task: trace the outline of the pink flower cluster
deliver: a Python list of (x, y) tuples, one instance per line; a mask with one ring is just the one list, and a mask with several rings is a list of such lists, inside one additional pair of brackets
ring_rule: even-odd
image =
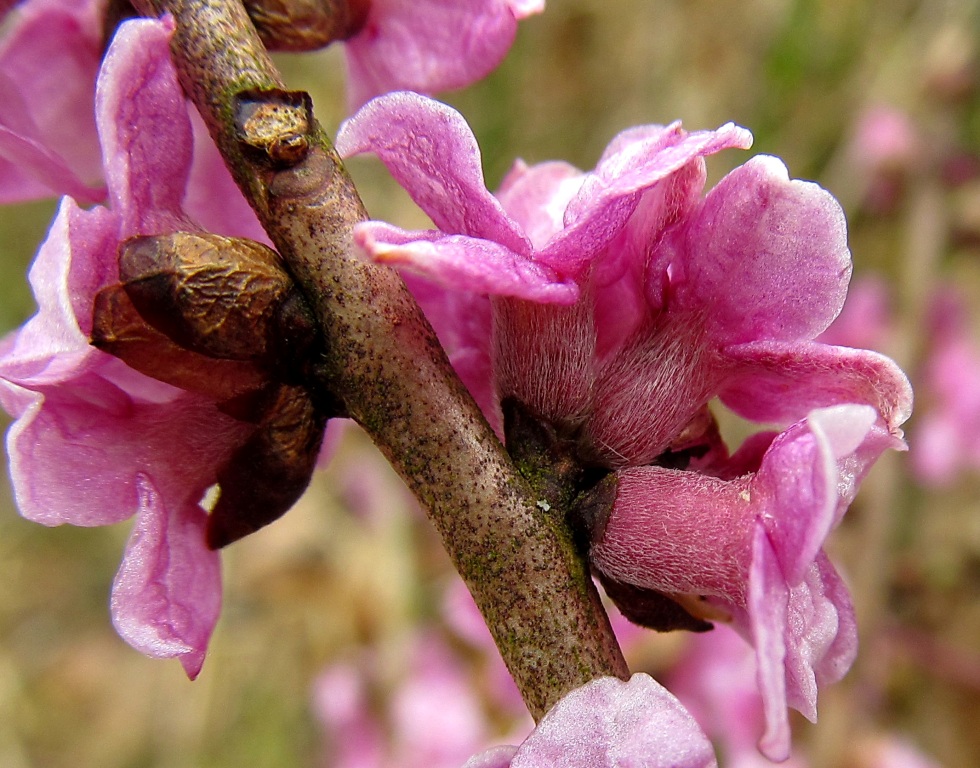
[(101, 67), (96, 90), (96, 119), (108, 204), (85, 210), (66, 196), (29, 274), (39, 312), (0, 346), (0, 404), (16, 419), (6, 438), (15, 500), (23, 516), (44, 524), (104, 525), (137, 518), (111, 595), (113, 621), (124, 640), (150, 656), (179, 658), (190, 676), (197, 676), (220, 609), (221, 595), (218, 554), (206, 548), (203, 533), (207, 515), (199, 503), (216, 480), (216, 472), (253, 428), (219, 412), (207, 394), (185, 391), (144, 376), (90, 345), (95, 293), (118, 280), (118, 244), (132, 235), (200, 230), (194, 220), (252, 221), (244, 235), (258, 230), (258, 224), (222, 166), (216, 184), (233, 193), (210, 199), (207, 209), (187, 204), (194, 145), (191, 121), (169, 56), (170, 22), (142, 21), (126, 23), (119, 31)]
[[(754, 157), (705, 195), (705, 157), (726, 148), (749, 148), (751, 135), (735, 125), (689, 134), (679, 124), (634, 128), (615, 137), (593, 171), (584, 173), (564, 163), (517, 164), (496, 197), (485, 188), (476, 140), (459, 114), (416, 93), (394, 93), (369, 102), (341, 131), (337, 147), (346, 155), (374, 151), (432, 219), (436, 229), (413, 233), (378, 221), (361, 224), (354, 237), (366, 257), (404, 269), (461, 376), (495, 428), (513, 444), (515, 412), (545, 425), (582, 467), (580, 522), (592, 567), (614, 594), (630, 594), (624, 610), (638, 617), (636, 600), (671, 605), (697, 627), (707, 619), (728, 622), (754, 646), (763, 753), (776, 760), (789, 756), (788, 705), (815, 719), (817, 688), (844, 675), (857, 648), (848, 592), (821, 547), (883, 450), (904, 448), (900, 427), (912, 407), (908, 381), (892, 362), (876, 353), (815, 342), (842, 308), (851, 267), (842, 212), (832, 197), (814, 184), (792, 180), (777, 158)], [(66, 194), (29, 275), (39, 312), (0, 344), (0, 403), (15, 419), (6, 440), (16, 501), (24, 516), (45, 524), (103, 525), (136, 518), (111, 596), (113, 622), (127, 642), (151, 656), (179, 658), (190, 677), (198, 675), (221, 606), (218, 556), (205, 546), (206, 500), (221, 467), (255, 428), (218, 410), (215, 396), (150, 379), (91, 346), (94, 297), (119, 279), (118, 246), (132, 236), (204, 231), (266, 239), (181, 91), (168, 53), (173, 21), (135, 20), (122, 23), (102, 58), (101, 3), (31, 0), (18, 7), (0, 46), (0, 202)], [(628, 680), (598, 679), (564, 697), (520, 746), (495, 749), (470, 759), (469, 768), (620, 765), (714, 766), (711, 743), (675, 697), (646, 674)], [(426, 91), (463, 85), (494, 67), (512, 41), (517, 20), (542, 8), (537, 0), (469, 0), (459, 3), (372, 0), (362, 31), (347, 41), (352, 104), (397, 85)], [(782, 425), (781, 433), (759, 433), (730, 455), (708, 406), (715, 398), (746, 419)]]
[[(27, 0), (11, 11), (0, 47), (0, 202), (17, 202), (57, 194), (66, 194), (29, 276), (40, 309), (23, 328), (0, 342), (0, 404), (16, 419), (6, 438), (16, 503), (25, 517), (46, 524), (102, 525), (137, 518), (112, 594), (112, 618), (121, 635), (136, 648), (155, 657), (179, 657), (191, 678), (198, 674), (220, 607), (219, 556), (206, 548), (202, 534), (207, 516), (202, 504), (221, 467), (255, 428), (220, 412), (207, 392), (187, 391), (146, 377), (91, 346), (94, 298), (100, 289), (119, 282), (118, 247), (130, 236), (205, 231), (266, 241), (267, 237), (235, 185), (196, 111), (188, 109), (169, 55), (172, 21), (131, 20), (121, 25), (103, 57), (105, 3), (98, 0)], [(351, 95), (360, 100), (397, 85), (429, 90), (463, 86), (497, 65), (514, 38), (517, 20), (543, 9), (539, 0), (470, 0), (445, 13), (444, 4), (375, 0), (360, 33), (345, 42), (351, 66)], [(80, 206), (103, 202), (87, 211)]]
[[(814, 720), (818, 686), (840, 679), (852, 662), (857, 645), (853, 611), (845, 586), (822, 550), (822, 543), (844, 513), (865, 473), (884, 449), (904, 449), (900, 427), (912, 408), (909, 382), (892, 361), (874, 352), (831, 346), (813, 340), (834, 320), (844, 301), (851, 268), (842, 210), (830, 195), (813, 183), (790, 180), (780, 160), (759, 156), (734, 170), (704, 197), (705, 156), (726, 148), (750, 146), (749, 132), (732, 125), (690, 134), (677, 125), (636, 127), (615, 137), (592, 172), (584, 173), (564, 163), (517, 164), (495, 197), (485, 189), (477, 143), (462, 117), (442, 104), (408, 92), (376, 98), (341, 127), (337, 147), (344, 156), (373, 151), (436, 225), (434, 230), (409, 232), (379, 221), (360, 224), (354, 238), (367, 257), (404, 270), (460, 373), (497, 430), (511, 441), (514, 409), (544, 423), (592, 477), (604, 472), (586, 516), (591, 564), (605, 583), (682, 606), (692, 619), (727, 620), (754, 645), (767, 718), (759, 746), (773, 760), (789, 756), (788, 704)], [(707, 406), (714, 397), (748, 420), (787, 425), (782, 433), (759, 433), (730, 457)]]
[[(92, 105), (103, 49), (105, 0), (26, 0), (10, 11), (11, 17), (0, 48), (0, 204), (66, 193), (84, 204), (100, 201), (104, 194), (99, 140)], [(406, 88), (428, 93), (460, 88), (485, 76), (500, 63), (515, 38), (518, 20), (543, 11), (544, 0), (464, 0), (447, 4), (444, 0), (371, 0), (363, 28), (343, 43), (348, 67), (348, 100), (352, 109), (386, 91)], [(201, 152), (209, 141), (203, 131), (196, 144)]]

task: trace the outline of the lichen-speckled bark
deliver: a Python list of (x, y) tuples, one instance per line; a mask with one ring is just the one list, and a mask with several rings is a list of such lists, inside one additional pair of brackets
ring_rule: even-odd
[[(282, 98), (284, 116), (299, 103), (288, 94), (240, 4), (231, 0), (140, 0), (144, 13), (172, 12), (178, 24), (172, 48), (183, 85), (204, 116), (231, 170), (317, 313), (328, 351), (322, 370), (322, 382), (369, 433), (426, 508), (456, 566), (470, 588), (535, 719), (540, 718), (564, 693), (600, 676), (629, 674), (589, 577), (564, 525), (544, 512), (449, 365), (428, 323), (394, 271), (364, 262), (351, 255), (351, 227), (366, 216), (362, 204), (328, 138), (312, 119), (306, 137), (285, 134), (281, 143), (263, 133), (261, 146), (286, 147), (288, 151), (257, 152), (242, 119), (242, 99)], [(286, 133), (302, 122), (292, 118), (283, 122)]]

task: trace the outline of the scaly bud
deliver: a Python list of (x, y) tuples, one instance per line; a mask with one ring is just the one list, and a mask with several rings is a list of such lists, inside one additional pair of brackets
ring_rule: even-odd
[(206, 395), (220, 402), (240, 398), (267, 386), (267, 376), (249, 361), (216, 360), (183, 348), (147, 324), (132, 304), (122, 285), (112, 285), (103, 289), (96, 295), (93, 316), (92, 344), (99, 349), (120, 359), (132, 368), (150, 377), (182, 389)]
[(288, 511), (307, 487), (315, 466), (323, 436), (326, 420), (313, 405), (307, 392), (301, 387), (284, 385), (275, 390), (267, 404), (257, 429), (249, 439), (236, 450), (225, 466), (218, 471), (217, 477), (221, 493), (208, 521), (206, 536), (210, 549), (221, 548), (273, 522)]
[[(249, 361), (264, 367), (276, 366), (283, 360), (301, 358), (315, 339), (315, 327), (293, 282), (275, 251), (257, 242), (215, 235), (178, 232), (174, 234), (132, 238), (123, 244), (119, 257), (120, 275), (126, 292), (138, 312), (148, 323), (184, 348), (215, 359)], [(281, 336), (284, 324), (299, 322), (307, 336), (301, 339), (294, 333), (289, 350), (283, 349)]]
[(346, 39), (360, 31), (366, 21), (369, 9), (369, 0), (245, 0), (244, 5), (263, 42), (269, 50), (308, 51), (324, 47), (333, 42)]

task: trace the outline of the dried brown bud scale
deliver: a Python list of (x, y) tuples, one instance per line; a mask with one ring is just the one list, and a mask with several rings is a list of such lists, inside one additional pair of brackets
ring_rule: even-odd
[(217, 479), (222, 492), (209, 518), (206, 535), (208, 546), (213, 549), (221, 548), (273, 522), (289, 510), (307, 487), (315, 466), (323, 436), (326, 420), (315, 408), (304, 388), (284, 385), (275, 390), (265, 406), (263, 415), (255, 432), (245, 443), (236, 450), (226, 465), (219, 470)]
[(278, 358), (279, 309), (297, 290), (276, 253), (266, 246), (249, 240), (180, 232), (167, 235), (132, 238), (120, 250), (120, 274), (126, 291), (136, 308), (147, 322), (185, 348), (218, 359), (242, 360), (264, 363)]
[(122, 286), (114, 285), (103, 289), (96, 295), (93, 317), (92, 345), (120, 359), (132, 368), (150, 377), (179, 388), (209, 396), (218, 401), (233, 400), (266, 387), (267, 376), (249, 362), (212, 359), (180, 347), (166, 336), (148, 325), (136, 310)]

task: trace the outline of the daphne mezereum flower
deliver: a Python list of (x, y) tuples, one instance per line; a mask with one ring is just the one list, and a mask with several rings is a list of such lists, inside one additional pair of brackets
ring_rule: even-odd
[[(345, 156), (374, 151), (438, 228), (408, 232), (378, 221), (358, 225), (354, 239), (368, 257), (403, 269), (458, 371), (511, 450), (520, 449), (520, 422), (544, 424), (554, 443), (544, 450), (562, 452), (581, 468), (576, 492), (602, 497), (584, 513), (592, 565), (625, 612), (661, 628), (685, 624), (662, 601), (682, 605), (696, 627), (698, 618), (724, 618), (755, 645), (768, 720), (761, 747), (776, 760), (788, 755), (787, 703), (813, 718), (817, 685), (841, 677), (854, 655), (853, 613), (846, 590), (820, 548), (871, 464), (885, 448), (903, 448), (901, 427), (912, 407), (908, 380), (892, 361), (874, 352), (835, 347), (813, 341), (841, 311), (851, 270), (844, 215), (834, 198), (814, 183), (791, 180), (781, 161), (760, 155), (733, 171), (704, 197), (705, 156), (723, 149), (750, 146), (749, 132), (730, 124), (713, 131), (687, 133), (679, 125), (635, 127), (615, 137), (592, 172), (584, 173), (564, 163), (517, 164), (495, 198), (485, 189), (477, 144), (464, 120), (450, 108), (411, 93), (376, 98), (341, 127), (337, 147)], [(749, 420), (786, 425), (783, 434), (758, 434), (730, 458), (707, 405), (714, 398)], [(658, 611), (636, 604), (659, 595)]]
[[(106, 4), (103, 0), (24, 0), (11, 10), (8, 25), (0, 39), (0, 204), (67, 194), (83, 204), (102, 201), (105, 194), (99, 142), (92, 104), (104, 45)], [(408, 88), (429, 93), (461, 88), (487, 75), (500, 63), (512, 44), (519, 20), (543, 10), (543, 0), (386, 0), (356, 3), (366, 7), (364, 21), (356, 34), (343, 41), (349, 73), (348, 100), (353, 109), (377, 94)], [(213, 169), (221, 190), (209, 185), (211, 195), (236, 194), (218, 153), (196, 113), (193, 120), (196, 146), (195, 174), (209, 179), (208, 169)], [(218, 222), (200, 221), (212, 231), (223, 231)]]
[(16, 202), (67, 193), (85, 204), (103, 199), (104, 193), (98, 137), (94, 119), (93, 100), (102, 44), (103, 3), (86, 0), (29, 0), (16, 6), (0, 44), (0, 203)]
[(360, 30), (344, 42), (348, 73), (348, 103), (353, 111), (374, 96), (391, 91), (406, 89), (431, 94), (464, 87), (484, 77), (497, 67), (513, 43), (519, 19), (544, 11), (544, 0), (458, 0), (448, 3), (443, 0), (356, 0), (367, 5), (366, 18)]
[[(37, 315), (0, 343), (0, 403), (15, 419), (6, 440), (15, 500), (23, 516), (44, 524), (104, 525), (137, 518), (111, 595), (112, 620), (125, 640), (149, 656), (178, 658), (192, 678), (198, 673), (221, 606), (219, 556), (205, 545), (208, 516), (199, 502), (257, 427), (219, 411), (207, 370), (202, 380), (191, 370), (186, 387), (150, 378), (91, 345), (95, 295), (119, 282), (119, 245), (132, 236), (199, 230), (190, 182), (193, 139), (186, 103), (170, 59), (169, 42), (174, 27), (171, 21), (135, 20), (122, 24), (103, 62), (97, 84), (96, 116), (109, 203), (86, 210), (66, 196), (29, 273), (38, 307)], [(218, 375), (217, 389), (232, 395), (263, 383), (252, 367), (234, 360), (210, 361)], [(248, 221), (247, 205), (240, 194), (208, 202), (208, 214), (233, 222)]]

